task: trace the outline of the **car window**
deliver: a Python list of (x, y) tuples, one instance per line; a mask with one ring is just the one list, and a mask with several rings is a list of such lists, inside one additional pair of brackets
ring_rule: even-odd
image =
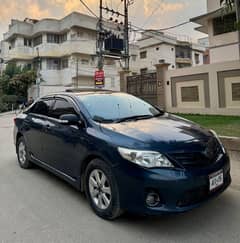
[(54, 101), (54, 99), (44, 99), (42, 100), (41, 100), (35, 103), (35, 104), (29, 111), (29, 113), (32, 113), (42, 115), (49, 116), (49, 114), (52, 108)]
[(114, 121), (125, 118), (136, 116), (155, 116), (161, 114), (156, 108), (144, 101), (131, 95), (120, 93), (112, 93), (110, 94), (102, 94), (84, 95), (78, 96), (78, 97), (85, 107), (89, 113), (93, 120), (103, 121)]
[(54, 118), (59, 119), (61, 115), (70, 114), (76, 114), (76, 113), (72, 105), (73, 104), (71, 104), (67, 101), (63, 99), (56, 99), (56, 101), (52, 110), (50, 116)]

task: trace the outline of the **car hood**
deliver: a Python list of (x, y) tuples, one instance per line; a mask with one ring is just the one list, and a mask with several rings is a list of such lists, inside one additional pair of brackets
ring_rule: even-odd
[(129, 147), (133, 145), (132, 143), (134, 140), (134, 146), (138, 146), (140, 144), (146, 148), (148, 147), (152, 149), (155, 148), (160, 148), (166, 150), (177, 150), (186, 149), (187, 147), (191, 147), (191, 149), (197, 148), (197, 150), (201, 147), (203, 148), (206, 143), (212, 135), (210, 132), (202, 128), (198, 125), (186, 120), (170, 114), (166, 114), (162, 116), (150, 119), (141, 120), (110, 124), (102, 124), (103, 133), (104, 132), (117, 139), (121, 142), (122, 136), (126, 137), (130, 139), (129, 143), (124, 138), (125, 144), (122, 144)]

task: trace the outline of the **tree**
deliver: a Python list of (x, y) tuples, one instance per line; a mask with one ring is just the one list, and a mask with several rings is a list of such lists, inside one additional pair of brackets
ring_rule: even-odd
[[(240, 12), (239, 14), (240, 8), (240, 0), (220, 0), (221, 7), (222, 6), (223, 6), (225, 11), (227, 12), (231, 12), (233, 9), (234, 8), (236, 7), (237, 11), (236, 12), (237, 21), (236, 26), (239, 31), (240, 29)], [(236, 5), (237, 3), (237, 7)]]
[(3, 74), (0, 78), (0, 112), (3, 111), (10, 109), (13, 104), (15, 107), (18, 102), (18, 101), (22, 101), (27, 100), (27, 95), (28, 89), (31, 85), (35, 83), (37, 76), (37, 74), (35, 70), (30, 70), (29, 68), (25, 67), (24, 68), (16, 66), (15, 64), (8, 64)]
[(220, 0), (221, 7), (222, 6), (223, 6), (227, 8), (229, 11), (231, 9), (232, 10), (235, 5), (235, 0)]

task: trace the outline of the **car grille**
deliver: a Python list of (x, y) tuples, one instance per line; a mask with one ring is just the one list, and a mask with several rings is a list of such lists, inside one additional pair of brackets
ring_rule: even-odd
[(180, 207), (184, 207), (193, 205), (199, 203), (216, 194), (224, 190), (228, 187), (231, 182), (231, 179), (230, 172), (229, 172), (225, 175), (224, 180), (224, 185), (223, 185), (217, 190), (213, 192), (209, 192), (209, 185), (207, 185), (200, 187), (196, 188), (193, 190), (187, 191), (182, 195), (181, 199), (177, 202), (177, 206)]
[(206, 149), (202, 151), (183, 153), (173, 153), (169, 154), (170, 157), (177, 162), (186, 168), (195, 168), (204, 167), (214, 163), (222, 152), (222, 150), (221, 146), (217, 140), (215, 139), (210, 139), (205, 148)]

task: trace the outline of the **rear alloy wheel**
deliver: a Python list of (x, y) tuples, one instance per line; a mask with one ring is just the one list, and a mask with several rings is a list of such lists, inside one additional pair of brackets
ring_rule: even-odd
[(26, 144), (23, 137), (20, 137), (17, 142), (17, 151), (18, 161), (21, 168), (26, 169), (30, 168), (32, 167), (32, 163), (29, 160), (28, 150), (27, 149)]
[(85, 177), (85, 191), (89, 202), (92, 208), (96, 214), (100, 217), (105, 219), (112, 220), (120, 216), (122, 212), (120, 206), (120, 202), (118, 188), (116, 181), (114, 177), (110, 166), (109, 166), (103, 161), (99, 159), (94, 159), (87, 167)]

